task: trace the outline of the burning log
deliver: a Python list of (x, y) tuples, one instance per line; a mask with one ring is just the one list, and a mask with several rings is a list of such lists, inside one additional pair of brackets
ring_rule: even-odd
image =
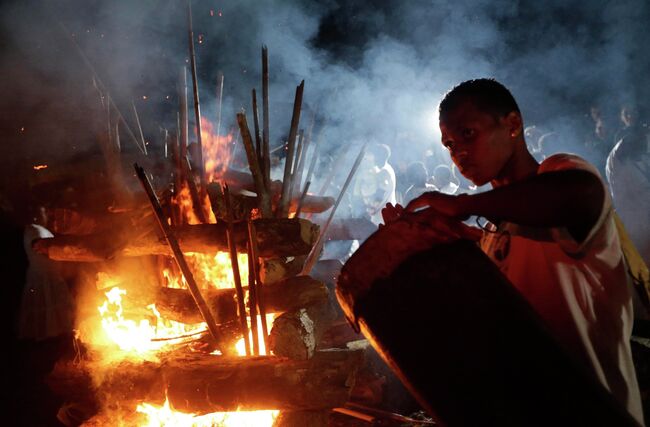
[(318, 410), (342, 406), (348, 399), (358, 370), (364, 359), (364, 351), (324, 350), (316, 352), (313, 358), (303, 361), (272, 357), (228, 358), (202, 354), (174, 355), (161, 363), (145, 362), (121, 362), (108, 370), (99, 384), (91, 387), (91, 373), (101, 368), (89, 363), (85, 365), (58, 364), (48, 378), (47, 383), (55, 394), (70, 399), (80, 399), (93, 394), (101, 401), (104, 397), (116, 405), (128, 406), (144, 401), (161, 405), (167, 396), (172, 407), (179, 411), (200, 414), (223, 411), (274, 409), (285, 410)]
[[(326, 302), (329, 294), (326, 285), (308, 276), (295, 276), (271, 285), (258, 286), (258, 295), (264, 302), (266, 313), (279, 313), (293, 311), (306, 307)], [(190, 324), (201, 322), (201, 317), (195, 307), (188, 291), (184, 289), (160, 288), (157, 292), (155, 301), (157, 310), (166, 318)], [(204, 291), (205, 298), (208, 304), (216, 314), (216, 323), (222, 323), (236, 318), (236, 289), (221, 289), (219, 290)], [(244, 291), (248, 292), (248, 287), (244, 287)]]
[[(63, 235), (48, 239), (41, 239), (35, 242), (34, 248), (51, 259), (60, 261), (97, 262), (120, 256), (171, 255), (170, 247), (151, 229), (148, 233), (130, 238), (127, 242), (116, 241), (115, 231), (85, 236)], [(304, 219), (259, 219), (254, 221), (256, 229), (260, 257), (272, 257), (297, 256), (309, 253), (318, 233), (318, 226)], [(210, 224), (185, 225), (172, 228), (184, 252), (213, 253), (217, 251), (227, 251), (226, 225), (224, 223)], [(246, 223), (236, 223), (233, 237), (238, 247), (245, 248), (248, 232)]]
[(306, 258), (306, 254), (302, 256), (285, 258), (265, 259), (262, 264), (260, 271), (262, 282), (266, 285), (272, 284), (293, 276), (299, 275)]
[[(255, 192), (255, 185), (250, 174), (231, 169), (227, 169), (222, 178), (233, 189), (243, 189)], [(308, 213), (321, 213), (332, 207), (336, 200), (331, 197), (323, 197), (312, 195), (307, 195), (302, 207), (302, 211)], [(270, 184), (271, 190), (271, 198), (280, 194), (282, 186), (282, 181), (274, 181)], [(294, 197), (290, 203), (290, 210), (295, 210), (299, 199), (298, 197)]]
[(283, 356), (299, 360), (307, 359), (313, 356), (314, 352), (325, 332), (330, 326), (336, 315), (335, 311), (327, 302), (290, 312), (286, 312), (274, 320), (270, 336), (270, 347), (274, 354), (278, 356)]
[(270, 348), (276, 356), (286, 357), (296, 360), (306, 360), (313, 356), (316, 345), (314, 333), (314, 322), (309, 317), (305, 309), (285, 313), (276, 318), (273, 323), (273, 327), (270, 334)]

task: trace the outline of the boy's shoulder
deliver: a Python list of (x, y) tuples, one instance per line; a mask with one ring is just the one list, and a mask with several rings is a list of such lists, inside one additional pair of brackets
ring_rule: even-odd
[(565, 170), (573, 170), (575, 169), (588, 171), (600, 177), (600, 174), (595, 166), (576, 154), (568, 153), (557, 153), (543, 160), (538, 169), (538, 174)]

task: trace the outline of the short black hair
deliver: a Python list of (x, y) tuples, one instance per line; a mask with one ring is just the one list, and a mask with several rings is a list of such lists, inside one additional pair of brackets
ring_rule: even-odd
[(462, 104), (466, 102), (471, 102), (478, 110), (491, 115), (496, 119), (504, 117), (513, 111), (520, 113), (517, 103), (509, 90), (502, 84), (491, 78), (482, 78), (463, 82), (451, 89), (444, 97), (439, 106), (439, 116), (443, 118)]

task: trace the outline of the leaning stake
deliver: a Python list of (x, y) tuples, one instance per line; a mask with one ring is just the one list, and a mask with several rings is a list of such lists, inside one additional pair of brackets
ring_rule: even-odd
[(242, 333), (245, 345), (246, 355), (251, 355), (251, 348), (249, 338), (245, 304), (244, 301), (244, 296), (237, 256), (237, 250), (234, 235), (234, 217), (233, 213), (230, 193), (228, 185), (224, 185), (223, 192), (226, 210), (227, 234), (227, 238), (229, 249), (234, 281), (236, 290), (241, 332)]
[(166, 220), (158, 199), (143, 168), (136, 163), (134, 165), (136, 173), (145, 191), (149, 198), (151, 205), (160, 227), (174, 255), (174, 258), (187, 282), (189, 290), (201, 314), (207, 325), (209, 331), (224, 355), (229, 354), (233, 354), (232, 350), (227, 346), (218, 328), (210, 310), (201, 294), (190, 269), (186, 261), (176, 238)]
[(364, 144), (361, 149), (349, 173), (338, 197), (334, 205), (326, 222), (321, 229), (318, 239), (307, 257), (301, 275), (308, 275), (316, 262), (319, 256), (324, 243), (324, 238), (330, 224), (343, 197), (363, 158), (366, 150), (367, 144)]

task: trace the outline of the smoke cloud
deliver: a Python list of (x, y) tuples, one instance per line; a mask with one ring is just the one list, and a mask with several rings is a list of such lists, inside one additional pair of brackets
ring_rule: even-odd
[[(192, 1), (202, 115), (216, 121), (216, 86), (219, 72), (225, 75), (222, 129), (233, 127), (235, 113), (243, 108), (250, 114), (250, 90), (255, 87), (261, 94), (261, 45), (269, 47), (271, 75), (271, 144), (278, 146), (288, 132), (295, 88), (303, 78), (307, 83), (301, 127), (307, 128), (314, 110), (325, 127), (322, 151), (333, 156), (341, 150), (355, 151), (362, 142), (373, 141), (391, 145), (394, 163), (402, 165), (422, 158), (426, 149), (445, 157), (440, 148), (435, 110), (442, 94), (463, 79), (492, 76), (510, 88), (521, 106), (526, 124), (560, 133), (564, 150), (580, 152), (593, 125), (588, 112), (592, 105), (613, 113), (623, 101), (643, 104), (649, 96), (645, 78), (650, 70), (646, 49), (649, 6), (642, 0), (564, 2), (559, 0), (514, 2), (502, 0), (352, 2), (335, 0), (317, 2), (284, 0)], [(1, 154), (4, 192), (18, 177), (33, 175), (33, 163), (63, 164), (84, 153), (98, 150), (96, 138), (105, 125), (96, 80), (101, 80), (134, 130), (131, 101), (137, 106), (151, 151), (163, 151), (159, 128), (174, 129), (178, 105), (177, 84), (181, 67), (189, 66), (186, 2), (169, 0), (115, 1), (64, 0), (56, 2), (27, 1), (8, 2), (2, 9), (3, 54), (0, 63), (4, 97), (0, 101), (4, 139)], [(124, 135), (123, 147), (131, 144)]]

